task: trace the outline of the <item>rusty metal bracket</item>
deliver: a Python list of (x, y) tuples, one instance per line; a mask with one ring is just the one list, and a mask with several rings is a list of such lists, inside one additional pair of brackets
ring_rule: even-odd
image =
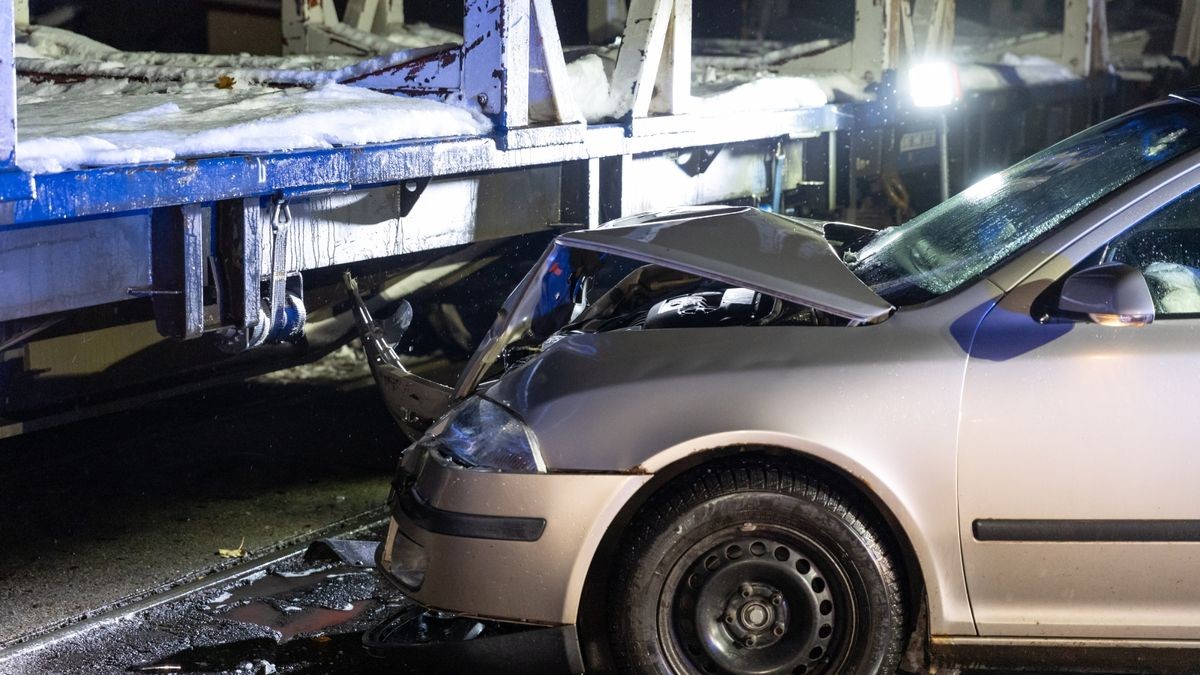
[(288, 272), (288, 239), (292, 219), (289, 197), (281, 192), (272, 199), (270, 208), (271, 248), (269, 284), (266, 299), (262, 295), (262, 277), (261, 244), (263, 237), (262, 208), (258, 197), (218, 205), (217, 219), (218, 244), (222, 260), (214, 267), (222, 278), (217, 287), (222, 319), (233, 324), (221, 331), (220, 349), (235, 354), (270, 342), (296, 341), (302, 338), (307, 315), (303, 299), (303, 285), (301, 275)]
[(430, 177), (423, 177), (406, 181), (400, 186), (399, 195), (399, 216), (404, 218), (408, 216), (424, 191), (431, 181)]
[(280, 323), (288, 276), (287, 271), (287, 258), (288, 236), (292, 218), (289, 202), (287, 198), (281, 194), (272, 199), (271, 231), (272, 249), (268, 316), (274, 326)]
[(675, 161), (676, 165), (690, 177), (695, 177), (706, 172), (722, 149), (724, 145), (715, 145), (696, 148), (681, 152)]
[(190, 204), (155, 209), (151, 215), (152, 282), (150, 288), (129, 288), (129, 295), (137, 297), (150, 297), (154, 312), (156, 327), (161, 335), (180, 339), (195, 339), (204, 332), (204, 313), (203, 296), (205, 261), (205, 249), (201, 205)]
[(220, 282), (218, 298), (222, 320), (241, 330), (254, 329), (263, 319), (261, 305), (261, 254), (263, 219), (260, 197), (221, 201), (216, 206), (214, 224)]

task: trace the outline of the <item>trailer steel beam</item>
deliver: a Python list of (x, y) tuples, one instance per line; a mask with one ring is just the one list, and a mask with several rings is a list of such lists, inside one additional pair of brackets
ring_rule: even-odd
[(1082, 77), (1104, 72), (1109, 61), (1106, 10), (1106, 0), (1064, 0), (1064, 21), (1061, 53), (1058, 59)]
[(15, 7), (13, 2), (0, 3), (0, 171), (12, 170), (15, 165), (16, 133), (16, 75), (14, 54), (15, 48)]
[(265, 216), (260, 197), (219, 201), (216, 205), (213, 227), (216, 244), (215, 267), (218, 273), (213, 276), (218, 282), (218, 304), (223, 322), (243, 335), (248, 335), (261, 321), (262, 240), (265, 230), (264, 224)]
[[(55, 221), (188, 203), (208, 202), (271, 194), (280, 190), (326, 186), (363, 187), (396, 183), (411, 179), (470, 174), (621, 155), (659, 152), (676, 148), (721, 145), (804, 133), (812, 136), (848, 126), (850, 116), (833, 105), (799, 110), (739, 114), (739, 125), (730, 125), (725, 118), (688, 115), (653, 120), (658, 124), (630, 128), (623, 125), (592, 125), (578, 142), (560, 143), (554, 126), (531, 129), (530, 133), (548, 135), (555, 143), (513, 150), (502, 150), (494, 138), (474, 137), (413, 141), (269, 154), (228, 156), (126, 166), (86, 169), (33, 176), (38, 199), (0, 202), (0, 228), (42, 226)], [(0, 192), (11, 177), (0, 175)]]
[(691, 62), (691, 0), (632, 0), (625, 30), (611, 82), (610, 97), (621, 102), (619, 108), (635, 118), (645, 117), (654, 112), (677, 114), (687, 111), (690, 104)]

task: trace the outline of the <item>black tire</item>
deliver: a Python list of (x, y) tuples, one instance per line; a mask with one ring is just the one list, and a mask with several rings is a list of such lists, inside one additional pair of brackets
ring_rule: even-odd
[(894, 559), (877, 526), (828, 480), (813, 472), (747, 459), (705, 467), (674, 481), (644, 507), (625, 534), (609, 593), (609, 634), (615, 662), (621, 673), (802, 673), (806, 675), (894, 675), (902, 652), (905, 628), (904, 600)]

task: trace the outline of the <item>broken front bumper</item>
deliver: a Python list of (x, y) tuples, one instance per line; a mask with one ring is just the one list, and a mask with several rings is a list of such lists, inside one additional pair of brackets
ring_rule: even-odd
[(649, 476), (597, 474), (516, 474), (470, 470), (455, 464), (427, 442), (407, 449), (389, 501), (393, 516), (386, 541), (379, 551), (379, 568), (409, 596), (429, 608), (478, 617), (551, 626), (575, 624), (584, 583), (597, 545), (620, 509)]

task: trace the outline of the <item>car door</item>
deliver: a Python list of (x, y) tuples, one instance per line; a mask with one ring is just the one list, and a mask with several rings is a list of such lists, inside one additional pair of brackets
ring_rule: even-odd
[[(980, 322), (965, 372), (959, 439), (959, 513), (965, 575), (980, 636), (1026, 636), (1200, 639), (1200, 352), (1200, 191), (1175, 189), (1175, 195), (1157, 196), (1157, 206), (1128, 210), (1069, 245), (1062, 254), (1013, 288)], [(1144, 271), (1156, 303), (1156, 321), (1145, 327), (1118, 327), (1050, 318), (1062, 279), (1075, 270), (1104, 261), (1126, 262)]]

